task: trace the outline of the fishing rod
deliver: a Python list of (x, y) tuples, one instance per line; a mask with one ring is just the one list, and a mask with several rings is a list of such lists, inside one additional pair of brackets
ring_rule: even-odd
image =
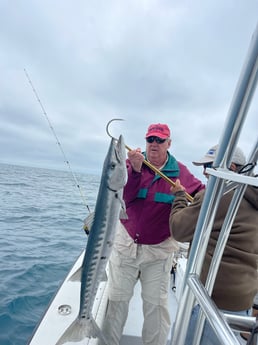
[[(145, 159), (144, 158), (143, 163), (156, 173), (163, 179), (167, 182), (172, 186), (174, 187), (175, 185), (176, 184), (158, 169), (148, 161)], [(109, 121), (106, 126), (106, 131), (109, 137), (114, 138), (112, 139), (118, 140), (110, 134), (109, 130), (109, 126), (111, 123), (112, 122), (117, 120), (118, 121), (122, 121), (124, 120), (120, 118), (116, 118)], [(189, 194), (186, 192), (185, 191), (186, 197), (189, 200), (187, 201), (193, 202), (193, 197)], [(125, 145), (125, 146), (128, 151), (132, 151), (132, 150), (129, 146)]]
[(81, 188), (75, 175), (67, 158), (60, 142), (54, 129), (52, 125), (45, 109), (34, 86), (25, 68), (24, 67), (24, 72), (27, 78), (35, 96), (47, 121), (51, 131), (55, 138), (59, 148), (63, 156), (64, 160), (64, 161), (67, 165), (69, 170), (80, 193), (83, 203), (86, 207), (89, 213), (91, 213), (90, 210), (90, 209), (87, 203)]

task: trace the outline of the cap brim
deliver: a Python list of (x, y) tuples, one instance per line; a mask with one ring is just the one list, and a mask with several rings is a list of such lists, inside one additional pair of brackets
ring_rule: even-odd
[(193, 164), (197, 166), (200, 166), (207, 163), (212, 163), (213, 161), (214, 160), (209, 157), (204, 157), (198, 161), (192, 161)]

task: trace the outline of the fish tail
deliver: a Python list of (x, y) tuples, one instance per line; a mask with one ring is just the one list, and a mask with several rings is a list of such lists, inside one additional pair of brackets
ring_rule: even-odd
[(68, 328), (60, 338), (56, 344), (57, 345), (61, 345), (71, 341), (76, 342), (78, 342), (86, 338), (94, 338), (98, 337), (100, 339), (107, 345), (107, 343), (103, 334), (101, 330), (93, 318), (84, 319), (86, 318), (81, 319), (77, 318)]
[(92, 317), (91, 322), (91, 328), (92, 326), (94, 331), (95, 337), (96, 337), (102, 340), (102, 344), (109, 345), (103, 333), (99, 327), (94, 319)]

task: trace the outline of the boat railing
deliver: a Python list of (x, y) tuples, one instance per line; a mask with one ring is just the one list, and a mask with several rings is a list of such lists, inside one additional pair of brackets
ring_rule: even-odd
[[(221, 137), (217, 154), (212, 168), (206, 170), (210, 176), (197, 223), (186, 268), (181, 296), (173, 329), (170, 345), (184, 345), (191, 314), (194, 305), (199, 304), (200, 308), (200, 316), (196, 328), (193, 344), (198, 345), (200, 341), (205, 319), (207, 319), (219, 339), (221, 344), (228, 345), (240, 344), (233, 330), (252, 330), (257, 320), (252, 317), (236, 317), (232, 315), (225, 315), (220, 312), (210, 297), (223, 253), (233, 222), (247, 185), (258, 186), (258, 179), (252, 175), (253, 169), (257, 161), (258, 153), (258, 143), (257, 138), (248, 158), (248, 169), (242, 174), (233, 173), (227, 169), (236, 146), (253, 96), (255, 91), (258, 77), (258, 24), (252, 37), (246, 60), (244, 65), (232, 100), (224, 130)], [(234, 188), (234, 193), (224, 221), (210, 267), (206, 282), (204, 287), (199, 279), (214, 220), (221, 197), (227, 192)]]

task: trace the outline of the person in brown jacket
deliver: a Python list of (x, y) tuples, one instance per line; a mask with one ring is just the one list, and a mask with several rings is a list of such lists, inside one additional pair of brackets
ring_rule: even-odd
[[(247, 186), (244, 196), (241, 202), (234, 221), (231, 230), (221, 261), (212, 294), (212, 298), (216, 305), (221, 311), (241, 315), (250, 315), (250, 310), (253, 304), (254, 298), (258, 290), (258, 276), (257, 272), (258, 248), (258, 188), (253, 186)], [(180, 242), (191, 242), (193, 237), (197, 221), (204, 196), (205, 190), (201, 191), (195, 195), (193, 203), (189, 205), (185, 195), (184, 188), (178, 179), (173, 187), (171, 187), (171, 192), (176, 196), (174, 200), (169, 219), (170, 230), (173, 237)], [(201, 276), (202, 281), (204, 284), (221, 229), (233, 194), (233, 190), (222, 197), (216, 214), (206, 253)], [(201, 341), (201, 345), (216, 345), (221, 344), (207, 321), (204, 327)], [(204, 157), (198, 161), (192, 163), (204, 167), (203, 173), (207, 178), (206, 168), (212, 166), (218, 146), (216, 145), (210, 149)], [(245, 157), (240, 149), (236, 148), (232, 158), (232, 162), (229, 169), (237, 173), (245, 164)], [(192, 339), (191, 328), (194, 332), (198, 311), (198, 307), (194, 307), (192, 314), (188, 334), (185, 345), (192, 345)]]

